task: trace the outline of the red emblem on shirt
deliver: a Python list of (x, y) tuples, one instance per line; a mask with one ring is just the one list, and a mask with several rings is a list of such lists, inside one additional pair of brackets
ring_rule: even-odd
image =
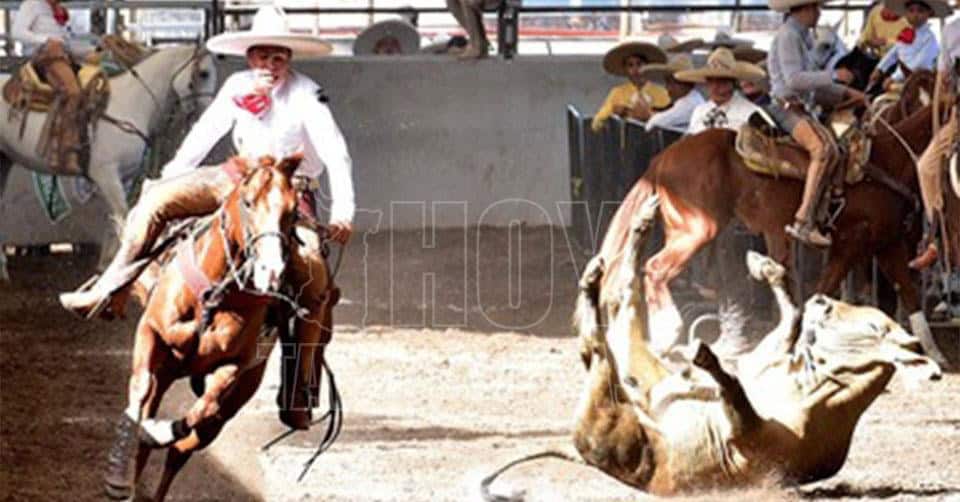
[(66, 25), (69, 20), (69, 11), (62, 5), (58, 4), (53, 7), (53, 15), (55, 20), (58, 24), (62, 26)]
[(254, 93), (241, 96), (235, 96), (233, 99), (234, 103), (239, 107), (248, 111), (259, 118), (270, 108), (271, 102), (270, 96), (265, 94), (255, 94)]
[(915, 39), (916, 35), (915, 31), (912, 27), (908, 27), (903, 29), (897, 37), (897, 41), (907, 44), (912, 44)]
[(885, 7), (883, 7), (881, 11), (881, 18), (885, 21), (890, 22), (894, 22), (900, 19), (900, 16), (893, 11)]

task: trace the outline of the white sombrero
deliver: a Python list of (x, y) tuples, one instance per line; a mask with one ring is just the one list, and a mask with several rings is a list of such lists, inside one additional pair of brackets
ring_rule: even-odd
[(667, 63), (667, 58), (666, 53), (661, 49), (655, 45), (646, 42), (636, 41), (625, 41), (618, 44), (609, 50), (604, 57), (603, 62), (603, 68), (610, 74), (621, 76), (627, 76), (625, 66), (626, 59), (630, 56), (639, 56), (643, 58), (647, 64), (656, 63)]
[(793, 8), (815, 3), (822, 4), (827, 0), (769, 0), (769, 7), (770, 9), (780, 13), (784, 13), (788, 12)]
[(947, 1), (941, 0), (884, 0), (883, 5), (890, 10), (901, 16), (906, 14), (906, 8), (908, 3), (921, 3), (930, 7), (933, 11), (933, 17), (945, 17), (950, 15), (953, 10)]
[(250, 30), (220, 34), (208, 40), (206, 44), (207, 49), (214, 53), (244, 56), (250, 47), (261, 45), (278, 46), (285, 47), (291, 50), (294, 57), (322, 56), (328, 54), (332, 51), (332, 45), (318, 37), (311, 35), (293, 33), (289, 28), (288, 22), (283, 10), (276, 6), (263, 6), (256, 12)]
[(372, 55), (377, 44), (381, 40), (388, 37), (393, 37), (399, 42), (402, 54), (412, 54), (418, 52), (420, 48), (420, 36), (415, 26), (404, 20), (395, 19), (378, 22), (370, 26), (357, 36), (353, 48), (354, 55)]
[(721, 47), (713, 51), (708, 58), (706, 64), (702, 67), (697, 69), (678, 72), (673, 76), (678, 80), (695, 83), (705, 82), (709, 78), (720, 78), (740, 80), (755, 81), (763, 79), (767, 74), (756, 65), (736, 60), (733, 53), (730, 49)]
[(669, 34), (663, 34), (658, 37), (657, 44), (663, 51), (670, 53), (682, 53), (692, 51), (702, 46), (705, 42), (700, 38), (690, 39), (680, 43), (676, 38)]
[(692, 59), (688, 54), (681, 53), (671, 57), (669, 62), (665, 64), (661, 63), (645, 65), (641, 70), (641, 74), (648, 78), (664, 78), (667, 76), (672, 76), (676, 73), (694, 69)]

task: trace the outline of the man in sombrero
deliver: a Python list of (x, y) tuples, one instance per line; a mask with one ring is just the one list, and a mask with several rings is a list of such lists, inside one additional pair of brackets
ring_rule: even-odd
[(606, 72), (618, 76), (626, 77), (628, 81), (611, 89), (603, 103), (594, 116), (591, 126), (595, 132), (603, 128), (606, 121), (614, 114), (621, 116), (645, 121), (655, 112), (669, 107), (671, 102), (667, 90), (662, 87), (647, 80), (643, 75), (642, 70), (645, 65), (656, 63), (667, 63), (666, 53), (654, 44), (636, 41), (623, 41), (609, 50), (603, 60), (603, 66)]
[[(249, 69), (230, 76), (183, 142), (173, 159), (163, 169), (161, 180), (150, 184), (127, 217), (119, 250), (109, 266), (90, 288), (60, 295), (62, 306), (87, 318), (121, 316), (129, 293), (129, 283), (143, 270), (135, 263), (149, 251), (169, 221), (213, 212), (234, 187), (235, 179), (265, 154), (279, 159), (299, 152), (305, 156), (296, 175), (313, 179), (327, 171), (331, 195), (329, 238), (343, 245), (350, 239), (355, 208), (350, 155), (320, 87), (306, 76), (290, 69), (292, 57), (327, 55), (332, 47), (317, 37), (291, 33), (282, 9), (271, 6), (258, 9), (250, 31), (221, 34), (207, 41), (207, 48), (217, 54), (245, 56)], [(285, 371), (281, 392), (281, 421), (296, 429), (310, 428), (310, 400), (319, 389), (310, 387), (318, 370), (313, 362), (322, 362), (322, 346), (331, 338), (331, 305), (327, 305), (330, 282), (309, 280), (329, 273), (321, 248), (321, 236), (299, 225), (296, 230), (299, 243), (292, 251), (301, 259), (294, 259), (291, 276), (301, 304), (310, 313), (296, 322), (295, 335), (300, 346), (297, 375)], [(237, 156), (221, 166), (200, 167), (201, 162), (220, 139), (231, 130)]]
[(646, 65), (643, 69), (644, 77), (651, 80), (658, 80), (663, 81), (673, 103), (668, 109), (655, 113), (646, 121), (646, 130), (650, 131), (654, 128), (660, 128), (677, 131), (684, 131), (688, 128), (692, 114), (697, 107), (705, 102), (702, 95), (696, 91), (694, 83), (679, 80), (674, 76), (679, 72), (693, 69), (692, 59), (688, 54), (682, 53), (671, 57), (669, 62), (665, 64), (657, 63)]
[(767, 60), (773, 103), (765, 108), (773, 120), (807, 151), (810, 157), (801, 204), (795, 215), (795, 222), (785, 228), (789, 235), (801, 242), (820, 247), (831, 246), (831, 237), (818, 227), (817, 215), (838, 158), (838, 150), (833, 134), (817, 121), (810, 112), (815, 104), (813, 99), (822, 99), (824, 104), (836, 104), (846, 99), (852, 100), (863, 99), (863, 94), (847, 86), (855, 77), (846, 67), (830, 71), (817, 69), (813, 54), (814, 40), (811, 30), (818, 25), (822, 0), (769, 0), (771, 10), (786, 14), (786, 19), (775, 35)]
[(759, 108), (741, 95), (737, 90), (739, 81), (758, 81), (765, 77), (764, 71), (755, 65), (736, 60), (732, 50), (725, 47), (719, 47), (711, 53), (705, 65), (700, 68), (678, 72), (675, 76), (680, 81), (705, 84), (708, 91), (708, 100), (695, 108), (686, 134), (696, 134), (704, 130), (714, 128), (727, 128), (735, 131), (748, 121), (750, 116)]

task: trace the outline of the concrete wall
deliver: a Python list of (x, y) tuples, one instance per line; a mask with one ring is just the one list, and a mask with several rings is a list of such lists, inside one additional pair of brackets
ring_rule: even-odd
[[(477, 62), (460, 62), (451, 58), (418, 56), (411, 58), (338, 58), (298, 62), (295, 67), (325, 86), (336, 118), (346, 136), (353, 158), (358, 200), (358, 227), (411, 228), (434, 220), (440, 227), (473, 224), (505, 225), (517, 220), (532, 224), (561, 224), (570, 220), (567, 213), (560, 213), (557, 202), (569, 199), (569, 184), (565, 108), (569, 102), (592, 114), (616, 80), (602, 73), (599, 56), (523, 57), (509, 61), (492, 58)], [(0, 240), (21, 245), (50, 239), (52, 233), (64, 240), (87, 240), (102, 229), (104, 206), (97, 196), (86, 205), (74, 204), (74, 211), (58, 224), (48, 224), (32, 194), (23, 192), (30, 184), (28, 175), (18, 168), (10, 181), (15, 194), (5, 196), (1, 204)], [(221, 75), (243, 66), (241, 59), (223, 61), (226, 70)]]

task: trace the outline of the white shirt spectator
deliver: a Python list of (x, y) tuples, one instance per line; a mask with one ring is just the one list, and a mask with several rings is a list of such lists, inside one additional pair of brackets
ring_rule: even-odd
[(686, 95), (675, 101), (669, 109), (653, 114), (646, 124), (646, 130), (649, 131), (655, 127), (667, 129), (683, 131), (688, 128), (692, 114), (697, 107), (705, 102), (703, 96), (695, 90), (691, 89)]
[(69, 49), (71, 34), (69, 25), (60, 25), (55, 19), (52, 7), (44, 0), (25, 0), (16, 11), (11, 29), (12, 38), (22, 43), (23, 52), (25, 56), (31, 56), (36, 49), (51, 38), (61, 39)]
[[(877, 70), (886, 71), (899, 61), (912, 71), (922, 69), (933, 70), (939, 54), (939, 45), (929, 23), (925, 24), (915, 30), (915, 39), (909, 44), (899, 41), (886, 54), (877, 65)], [(898, 67), (891, 77), (896, 81), (902, 82), (905, 77)]]
[(183, 142), (175, 157), (162, 169), (164, 179), (197, 168), (216, 143), (232, 128), (234, 145), (239, 155), (248, 159), (256, 159), (264, 155), (272, 155), (278, 159), (299, 151), (304, 152), (304, 159), (297, 173), (316, 178), (327, 169), (332, 201), (330, 211), (331, 221), (352, 221), (355, 209), (351, 159), (345, 141), (327, 105), (319, 100), (323, 90), (308, 77), (293, 71), (281, 85), (271, 91), (271, 104), (268, 110), (259, 117), (235, 103), (234, 99), (250, 93), (254, 87), (255, 75), (251, 69), (233, 74), (228, 78), (212, 103), (202, 115)]
[(696, 134), (710, 128), (726, 128), (737, 132), (743, 124), (747, 122), (751, 114), (760, 108), (739, 94), (735, 92), (733, 96), (726, 104), (718, 105), (712, 101), (707, 101), (696, 108), (691, 116), (687, 134), (691, 135)]

